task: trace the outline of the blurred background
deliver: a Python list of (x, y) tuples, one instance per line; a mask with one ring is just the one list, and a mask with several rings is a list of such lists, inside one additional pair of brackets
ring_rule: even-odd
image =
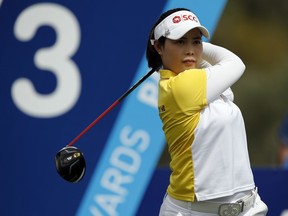
[[(246, 71), (239, 81), (232, 87), (235, 97), (235, 102), (240, 108), (245, 119), (251, 163), (255, 167), (285, 167), (286, 149), (287, 143), (288, 125), (284, 123), (288, 110), (288, 98), (287, 94), (288, 86), (288, 29), (287, 25), (288, 15), (288, 1), (284, 0), (279, 0), (272, 2), (268, 0), (248, 0), (234, 1), (230, 0), (227, 4), (217, 26), (211, 42), (227, 48), (231, 50), (241, 57), (246, 66)], [(169, 160), (167, 153), (167, 149), (165, 149), (158, 166), (165, 166)]]

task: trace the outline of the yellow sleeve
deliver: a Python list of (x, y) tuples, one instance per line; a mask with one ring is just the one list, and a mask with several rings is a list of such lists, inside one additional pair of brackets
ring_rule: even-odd
[(206, 94), (207, 84), (206, 73), (204, 69), (191, 69), (183, 72), (174, 77), (170, 80), (171, 82), (170, 84), (172, 88), (173, 94), (175, 101), (180, 109), (185, 112), (193, 111), (203, 109), (203, 107), (207, 105), (207, 101)]

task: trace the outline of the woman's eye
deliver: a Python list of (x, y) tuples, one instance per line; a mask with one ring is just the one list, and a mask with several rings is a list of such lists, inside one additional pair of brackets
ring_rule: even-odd
[(200, 40), (196, 40), (195, 39), (194, 44), (201, 44), (203, 42)]
[(177, 44), (184, 44), (184, 40), (177, 40)]

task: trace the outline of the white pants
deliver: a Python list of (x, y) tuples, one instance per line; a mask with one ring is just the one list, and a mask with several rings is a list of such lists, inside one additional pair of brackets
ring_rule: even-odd
[[(173, 203), (169, 196), (165, 196), (165, 197), (161, 206), (159, 216), (217, 216), (218, 214), (209, 213), (193, 211), (194, 210), (187, 209)], [(257, 196), (254, 205), (249, 209), (244, 212), (240, 213), (239, 216), (264, 216), (268, 213), (268, 209), (266, 205), (261, 199), (259, 195), (257, 193)]]

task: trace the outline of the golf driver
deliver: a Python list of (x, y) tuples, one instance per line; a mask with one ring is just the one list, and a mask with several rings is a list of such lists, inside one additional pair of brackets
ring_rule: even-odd
[(136, 88), (145, 80), (156, 71), (157, 71), (161, 68), (159, 67), (155, 69), (152, 69), (136, 83), (131, 87), (119, 98), (109, 107), (101, 114), (89, 125), (77, 136), (65, 147), (63, 148), (56, 154), (55, 159), (56, 168), (59, 175), (66, 180), (73, 183), (79, 182), (83, 177), (85, 173), (86, 166), (85, 159), (83, 154), (80, 150), (73, 146), (74, 144), (109, 112), (117, 105)]
[(84, 157), (81, 151), (75, 147), (73, 146), (66, 146), (57, 153), (55, 157), (56, 168), (59, 175), (66, 180), (70, 182), (75, 183), (79, 181), (83, 178), (85, 172), (85, 168), (86, 166)]

